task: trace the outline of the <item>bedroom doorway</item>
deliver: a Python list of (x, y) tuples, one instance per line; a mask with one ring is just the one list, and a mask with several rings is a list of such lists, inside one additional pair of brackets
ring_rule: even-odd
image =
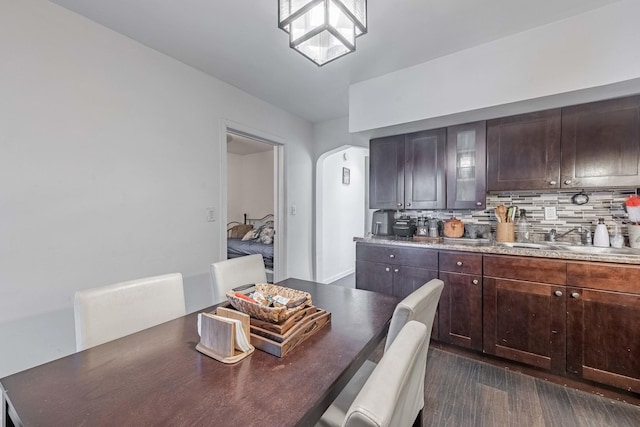
[[(268, 282), (277, 280), (280, 263), (276, 255), (280, 246), (274, 230), (280, 231), (278, 226), (279, 186), (280, 168), (279, 157), (280, 145), (239, 131), (228, 128), (226, 135), (226, 205), (226, 249), (225, 258), (233, 258), (258, 253), (264, 257)], [(278, 237), (282, 238), (282, 233), (278, 233)]]

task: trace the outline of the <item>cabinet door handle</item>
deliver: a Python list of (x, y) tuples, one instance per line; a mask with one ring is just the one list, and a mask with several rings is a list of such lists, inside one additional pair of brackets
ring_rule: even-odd
[(458, 267), (462, 266), (463, 264), (463, 262), (461, 261), (457, 261), (456, 264)]
[(576, 299), (580, 297), (580, 294), (577, 292), (573, 292), (571, 295), (572, 298)]
[(388, 268), (387, 266), (385, 269), (386, 272), (389, 272), (390, 270), (389, 266)]
[(473, 279), (472, 282), (472, 284), (477, 285), (479, 282), (479, 280), (477, 279)]
[(394, 269), (394, 272), (397, 273), (399, 272), (399, 269), (395, 268), (397, 269)]
[(554, 293), (555, 296), (560, 297), (563, 295), (562, 291), (556, 290)]
[(390, 254), (389, 257), (393, 259), (394, 257), (395, 259), (395, 255), (394, 254)]
[(479, 202), (476, 202), (476, 206), (482, 206), (482, 202), (481, 201), (477, 201)]
[(558, 182), (554, 180), (550, 180), (552, 181), (549, 181), (549, 185), (556, 185), (557, 183)]
[(397, 203), (398, 208), (399, 207), (402, 207), (404, 205), (401, 203)]
[(407, 203), (406, 206), (409, 207), (411, 206), (411, 203)]
[(565, 186), (566, 185), (570, 185), (572, 182), (572, 180), (570, 179), (568, 179), (564, 181)]

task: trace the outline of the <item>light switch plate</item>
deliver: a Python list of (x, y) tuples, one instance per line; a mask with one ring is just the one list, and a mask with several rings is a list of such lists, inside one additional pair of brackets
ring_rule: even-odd
[(555, 206), (547, 206), (549, 207), (544, 207), (544, 219), (547, 220), (558, 220), (556, 208)]
[(216, 221), (216, 209), (214, 208), (207, 208), (206, 210), (207, 218), (207, 222), (212, 222)]

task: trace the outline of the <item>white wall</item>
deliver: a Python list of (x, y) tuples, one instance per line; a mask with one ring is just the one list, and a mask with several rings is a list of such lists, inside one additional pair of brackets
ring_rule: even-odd
[[(318, 212), (316, 216), (317, 226), (316, 280), (325, 283), (329, 283), (339, 279), (355, 271), (355, 244), (352, 237), (358, 236), (362, 237), (365, 233), (365, 215), (367, 211), (365, 201), (365, 158), (369, 152), (368, 148), (351, 147), (343, 149), (337, 149), (319, 159), (317, 167), (317, 200)], [(350, 170), (350, 183), (347, 185), (342, 183), (342, 174), (345, 167)]]
[(346, 145), (351, 146), (369, 148), (369, 138), (365, 135), (353, 133), (349, 133), (349, 116), (339, 118), (314, 124), (314, 153), (316, 161), (322, 155), (332, 150)]
[(244, 218), (244, 213), (248, 214), (250, 218), (261, 218), (268, 214), (274, 214), (274, 151), (269, 151), (245, 155), (240, 155), (231, 153), (227, 153), (227, 172), (228, 176), (227, 185), (227, 222), (233, 221), (242, 222)]
[(286, 218), (288, 270), (282, 275), (312, 279), (312, 126), (303, 120), (45, 0), (0, 0), (0, 245), (0, 340), (4, 351), (0, 352), (0, 377), (74, 351), (72, 300), (75, 290), (179, 270), (184, 276), (188, 311), (209, 306), (212, 300), (208, 269), (210, 263), (220, 259), (221, 221), (206, 222), (206, 207), (216, 207), (224, 213), (227, 207), (218, 205), (221, 198), (221, 144), (226, 144), (224, 124), (227, 120), (275, 136), (285, 144), (285, 201), (298, 205), (297, 216)]
[[(566, 93), (568, 97), (551, 99), (546, 107), (536, 103), (530, 110), (566, 105), (566, 102), (587, 102), (584, 98), (572, 97), (577, 92), (593, 88), (603, 88), (592, 95), (599, 99), (621, 95), (616, 83), (631, 81), (635, 84), (625, 87), (628, 93), (640, 92), (640, 48), (638, 50), (640, 2), (636, 0), (625, 0), (566, 19), (376, 78), (354, 84), (350, 88), (349, 131), (357, 132), (451, 115)], [(458, 123), (501, 115), (486, 112), (485, 117), (458, 117)], [(453, 123), (438, 123), (443, 126)]]

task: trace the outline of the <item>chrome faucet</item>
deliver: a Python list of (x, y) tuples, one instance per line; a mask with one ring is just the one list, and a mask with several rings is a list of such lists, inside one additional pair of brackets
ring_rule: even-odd
[(557, 235), (557, 231), (555, 229), (551, 229), (547, 235), (548, 241), (552, 242), (556, 241), (575, 231), (580, 235), (580, 240), (582, 245), (591, 245), (591, 232), (587, 229), (583, 229), (580, 225), (560, 235)]

